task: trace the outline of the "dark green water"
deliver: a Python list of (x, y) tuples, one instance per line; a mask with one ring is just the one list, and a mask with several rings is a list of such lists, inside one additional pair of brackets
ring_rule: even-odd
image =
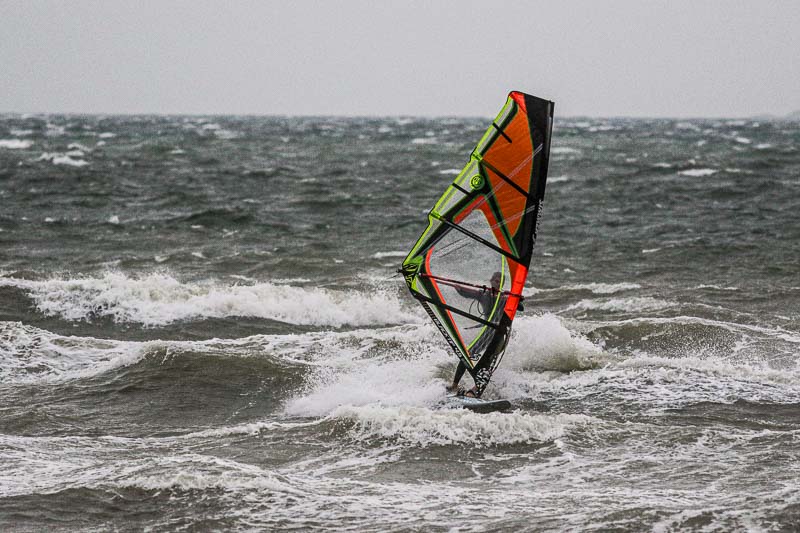
[(522, 316), (487, 395), (512, 399), (514, 412), (483, 415), (435, 408), (456, 360), (394, 271), (425, 225), (425, 214), (464, 163), (488, 123), (485, 119), (30, 116), (0, 116), (0, 527), (7, 530), (203, 530), (207, 529), (500, 530), (561, 531), (794, 530), (800, 522), (798, 434), (800, 426), (800, 124), (749, 120), (613, 120), (556, 118), (545, 206)]

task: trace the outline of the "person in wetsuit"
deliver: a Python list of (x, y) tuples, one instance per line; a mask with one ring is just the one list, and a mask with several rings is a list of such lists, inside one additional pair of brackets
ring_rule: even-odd
[[(486, 335), (483, 341), (473, 347), (473, 352), (480, 352), (485, 345), (484, 355), (470, 373), (475, 383), (474, 387), (466, 392), (459, 388), (459, 383), (468, 366), (460, 359), (451, 385), (447, 387), (448, 391), (471, 397), (479, 397), (489, 382), (495, 359), (506, 347), (511, 320), (503, 311), (508, 295), (502, 295), (498, 304), (499, 310), (502, 314), (498, 326), (493, 335)], [(494, 302), (500, 289), (502, 276), (500, 272), (495, 272), (491, 278), (491, 290), (466, 287), (455, 287), (457, 292), (464, 297), (473, 299), (477, 301), (480, 314), (484, 319), (489, 320)], [(518, 310), (524, 310), (521, 295)]]

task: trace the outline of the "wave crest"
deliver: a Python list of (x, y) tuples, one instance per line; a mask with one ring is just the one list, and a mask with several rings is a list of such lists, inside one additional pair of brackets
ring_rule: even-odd
[(341, 406), (332, 413), (333, 418), (352, 422), (351, 436), (360, 441), (376, 438), (388, 438), (397, 439), (404, 443), (423, 446), (432, 445), (467, 444), (474, 446), (508, 445), (535, 442), (548, 442), (563, 436), (569, 425), (589, 422), (591, 418), (581, 415), (532, 415), (519, 412), (478, 414), (464, 409), (450, 409), (434, 410), (417, 407), (388, 407), (369, 405), (365, 406)]
[(418, 316), (404, 311), (397, 295), (384, 290), (376, 290), (372, 292), (338, 291), (320, 288), (307, 288), (263, 282), (250, 285), (223, 285), (216, 283), (183, 283), (166, 274), (151, 274), (140, 277), (129, 277), (122, 273), (110, 272), (98, 277), (33, 281), (0, 277), (0, 285), (20, 288), (28, 292), (40, 312), (72, 321), (106, 317), (120, 323), (138, 323), (148, 326), (160, 326), (184, 320), (241, 316), (274, 320), (299, 325), (329, 326), (336, 327), (407, 323), (420, 321)]

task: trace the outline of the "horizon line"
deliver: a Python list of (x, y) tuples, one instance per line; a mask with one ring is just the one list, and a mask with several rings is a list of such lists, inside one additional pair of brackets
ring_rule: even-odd
[[(483, 116), (477, 115), (425, 115), (403, 114), (297, 114), (249, 112), (243, 113), (215, 112), (204, 113), (200, 112), (124, 112), (38, 111), (10, 111), (0, 110), (0, 116), (132, 116), (191, 117), (236, 117), (315, 118), (337, 118), (372, 119), (391, 118), (434, 119), (492, 119), (490, 115)], [(686, 115), (682, 116), (672, 115), (597, 115), (579, 114), (555, 115), (563, 119), (612, 119), (655, 120), (738, 120), (746, 119), (771, 120), (800, 120), (800, 109), (781, 115), (767, 112), (748, 115), (732, 115), (728, 116), (718, 115)]]

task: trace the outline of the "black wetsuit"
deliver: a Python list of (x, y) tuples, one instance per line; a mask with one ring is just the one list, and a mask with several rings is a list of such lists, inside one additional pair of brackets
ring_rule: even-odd
[[(487, 337), (486, 347), (482, 357), (477, 365), (469, 371), (475, 383), (476, 396), (481, 396), (490, 379), (495, 359), (504, 349), (507, 343), (511, 320), (503, 309), (508, 296), (503, 294), (498, 304), (501, 314), (501, 318), (493, 334)], [(476, 300), (482, 317), (488, 321), (492, 308), (497, 292), (493, 289), (480, 289), (456, 287), (457, 292), (462, 296)], [(453, 383), (458, 384), (468, 367), (461, 358), (454, 376)], [(521, 299), (517, 310), (524, 310)], [(480, 351), (480, 345), (475, 349)]]

